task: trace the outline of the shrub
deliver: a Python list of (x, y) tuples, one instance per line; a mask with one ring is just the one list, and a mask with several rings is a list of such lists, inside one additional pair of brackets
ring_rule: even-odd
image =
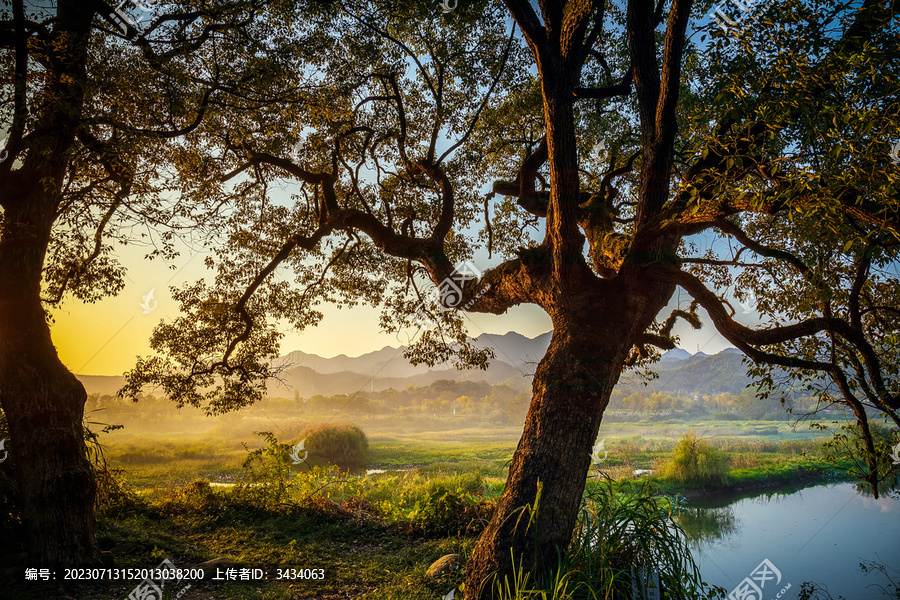
[(302, 436), (305, 440), (305, 448), (309, 453), (310, 460), (323, 459), (342, 468), (357, 468), (365, 466), (368, 458), (368, 441), (366, 435), (358, 426), (350, 424), (330, 424), (326, 423), (312, 426), (304, 431)]
[(290, 496), (290, 482), (291, 468), (289, 456), (291, 445), (278, 442), (276, 435), (270, 432), (253, 432), (265, 440), (266, 446), (250, 451), (246, 444), (242, 444), (248, 452), (242, 465), (245, 475), (231, 491), (231, 500), (237, 503), (272, 510), (283, 506)]
[(195, 513), (200, 514), (208, 512), (217, 505), (218, 498), (212, 489), (209, 480), (204, 478), (198, 478), (182, 487), (170, 487), (160, 500), (159, 505), (163, 512), (170, 514)]
[[(639, 485), (614, 482), (610, 477), (587, 487), (572, 540), (567, 552), (558, 555), (558, 560), (542, 569), (529, 571), (527, 565), (514, 562), (513, 577), (496, 578), (491, 582), (496, 600), (519, 600), (530, 599), (559, 600), (647, 598), (651, 587), (650, 573), (657, 574), (668, 598), (687, 598), (705, 600), (724, 597), (725, 590), (709, 586), (704, 583), (689, 548), (687, 534), (671, 519), (672, 501), (657, 497), (646, 482)], [(538, 500), (535, 507), (527, 506), (520, 523), (533, 523), (534, 512), (542, 509)]]
[(468, 534), (480, 532), (489, 517), (494, 503), (484, 502), (479, 496), (457, 489), (449, 489), (446, 485), (432, 485), (425, 497), (417, 502), (407, 517), (413, 528), (426, 533), (438, 535)]
[(662, 475), (683, 483), (689, 483), (707, 485), (720, 485), (725, 483), (729, 470), (728, 455), (692, 432), (688, 432), (680, 438), (673, 451), (672, 458), (661, 467)]

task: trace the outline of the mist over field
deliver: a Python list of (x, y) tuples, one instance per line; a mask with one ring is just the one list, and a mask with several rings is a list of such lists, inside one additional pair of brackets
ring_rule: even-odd
[[(266, 445), (258, 432), (271, 432), (280, 443), (297, 444), (313, 426), (338, 423), (358, 425), (369, 439), (365, 464), (355, 465), (356, 471), (424, 467), (432, 464), (510, 458), (518, 440), (531, 397), (532, 356), (545, 351), (549, 334), (531, 339), (512, 333), (501, 336), (486, 336), (478, 342), (492, 348), (498, 356), (486, 371), (416, 368), (404, 361), (401, 348), (387, 348), (357, 357), (324, 358), (296, 351), (279, 360), (288, 367), (265, 399), (238, 412), (213, 417), (192, 406), (176, 408), (169, 400), (147, 394), (135, 403), (113, 395), (122, 378), (82, 377), (89, 394), (86, 408), (89, 425), (94, 431), (110, 425), (122, 427), (101, 436), (111, 466), (125, 469), (129, 482), (136, 485), (185, 484), (199, 477), (216, 484), (232, 483), (243, 475), (239, 465), (249, 450)], [(763, 402), (751, 390), (740, 353), (730, 349), (710, 357), (702, 353), (691, 354), (679, 349), (663, 356), (653, 380), (628, 373), (612, 395), (600, 436), (612, 455), (607, 465), (619, 476), (641, 468), (649, 472), (689, 428), (706, 438), (736, 437), (771, 444), (792, 440), (802, 443), (824, 435), (804, 426), (794, 427), (778, 398)], [(329, 460), (312, 452), (303, 467), (329, 465)], [(813, 407), (809, 398), (793, 397), (789, 402), (799, 411)], [(659, 451), (657, 455), (641, 455), (649, 444)]]

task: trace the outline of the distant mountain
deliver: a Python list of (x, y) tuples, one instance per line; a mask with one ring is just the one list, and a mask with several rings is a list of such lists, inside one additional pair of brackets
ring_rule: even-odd
[(485, 381), (490, 384), (497, 384), (513, 377), (522, 377), (521, 373), (505, 363), (495, 360), (487, 371), (476, 370), (434, 369), (406, 377), (390, 377), (347, 371), (335, 373), (319, 373), (305, 366), (294, 367), (281, 373), (277, 381), (273, 380), (267, 386), (267, 395), (275, 397), (292, 395), (295, 390), (302, 396), (348, 394), (364, 391), (381, 390), (392, 388), (401, 389), (411, 385), (426, 386), (438, 380), (469, 381)]
[(381, 377), (406, 377), (426, 373), (430, 370), (426, 365), (414, 366), (408, 363), (402, 356), (403, 347), (397, 348), (386, 346), (380, 350), (364, 354), (357, 357), (349, 357), (343, 354), (331, 358), (327, 358), (297, 350), (277, 360), (280, 365), (292, 367), (306, 367), (320, 374), (332, 374), (346, 372), (374, 375)]
[(642, 381), (635, 377), (623, 377), (619, 385), (627, 390), (648, 393), (658, 391), (679, 394), (714, 394), (726, 392), (737, 395), (751, 383), (746, 367), (743, 363), (743, 354), (732, 350), (709, 356), (700, 352), (680, 360), (672, 359), (659, 361), (650, 368), (659, 375), (655, 380), (649, 381), (645, 387)]
[(662, 354), (660, 360), (663, 361), (680, 360), (684, 360), (690, 358), (691, 354), (685, 350), (680, 348), (676, 348), (666, 352)]
[(502, 335), (484, 333), (474, 340), (476, 346), (480, 348), (492, 347), (495, 351), (496, 359), (524, 370), (532, 375), (538, 363), (546, 353), (552, 336), (552, 331), (533, 338), (528, 338), (518, 333), (511, 331)]
[[(293, 351), (275, 362), (283, 368), (278, 380), (271, 381), (267, 387), (268, 395), (276, 397), (292, 396), (295, 392), (302, 396), (348, 394), (362, 391), (405, 388), (411, 385), (426, 386), (438, 380), (479, 381), (495, 384), (509, 380), (530, 377), (549, 346), (552, 331), (530, 339), (514, 331), (503, 334), (482, 334), (472, 342), (479, 348), (493, 347), (496, 356), (487, 370), (457, 370), (445, 365), (430, 368), (425, 365), (413, 366), (403, 357), (403, 348), (386, 347), (354, 358), (344, 355), (328, 358), (301, 351)], [(711, 393), (726, 392), (737, 394), (749, 383), (741, 352), (731, 347), (711, 357), (701, 352), (693, 354), (677, 347), (663, 354), (661, 360), (651, 367), (660, 375), (645, 387), (633, 378), (624, 376), (619, 386), (636, 391), (664, 391), (672, 393)], [(124, 378), (116, 376), (78, 376), (89, 393), (113, 394), (124, 385)]]

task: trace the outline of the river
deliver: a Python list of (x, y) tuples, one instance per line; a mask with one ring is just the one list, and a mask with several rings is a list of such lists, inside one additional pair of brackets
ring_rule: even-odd
[(715, 496), (689, 501), (687, 510), (677, 519), (691, 539), (692, 552), (707, 583), (721, 586), (730, 592), (740, 585), (752, 589), (744, 580), (756, 571), (752, 584), (761, 586), (762, 600), (796, 600), (803, 582), (810, 581), (825, 585), (834, 600), (841, 594), (848, 600), (883, 600), (888, 597), (875, 586), (889, 584), (881, 573), (864, 574), (858, 567), (861, 561), (873, 561), (886, 565), (893, 580), (900, 586), (900, 494), (884, 495), (877, 500), (859, 492), (852, 483), (835, 483), (802, 488), (786, 488), (752, 496)]

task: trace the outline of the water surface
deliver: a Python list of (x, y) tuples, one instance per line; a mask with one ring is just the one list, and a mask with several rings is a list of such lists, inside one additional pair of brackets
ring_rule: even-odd
[(692, 539), (692, 551), (706, 581), (732, 591), (766, 559), (781, 573), (781, 580), (766, 578), (761, 600), (772, 600), (790, 583), (791, 587), (778, 600), (796, 600), (802, 582), (811, 581), (826, 585), (829, 592), (835, 600), (841, 595), (850, 600), (883, 600), (887, 597), (875, 585), (888, 583), (882, 574), (863, 574), (857, 566), (863, 561), (875, 561), (886, 565), (895, 582), (900, 583), (900, 494), (884, 495), (877, 500), (858, 491), (853, 483), (837, 483), (803, 488), (788, 488), (751, 497), (719, 496), (689, 501), (687, 511), (678, 519)]

